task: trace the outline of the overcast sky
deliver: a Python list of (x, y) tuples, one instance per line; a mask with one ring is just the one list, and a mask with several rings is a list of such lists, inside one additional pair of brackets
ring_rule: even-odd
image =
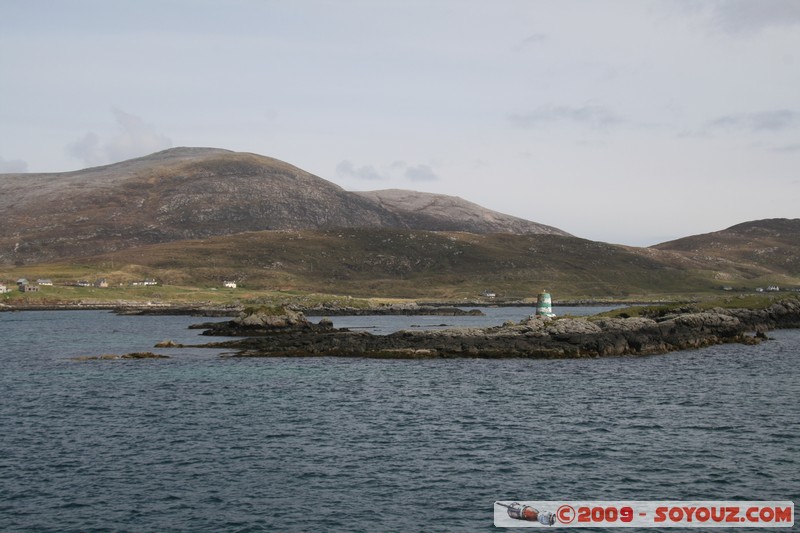
[(56, 172), (114, 162), (176, 146), (205, 146), (259, 153), (286, 161), (350, 190), (400, 188), (455, 195), (492, 209), (561, 228), (583, 238), (632, 245), (649, 245), (683, 236), (719, 230), (752, 219), (800, 216), (800, 0), (479, 0), (116, 0), (0, 0), (0, 172)]

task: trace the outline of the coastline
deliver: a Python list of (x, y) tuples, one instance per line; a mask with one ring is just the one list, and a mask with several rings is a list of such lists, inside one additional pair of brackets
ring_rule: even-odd
[(316, 325), (295, 311), (284, 315), (256, 310), (227, 322), (198, 325), (204, 335), (241, 337), (236, 340), (210, 343), (198, 346), (238, 350), (238, 357), (296, 357), (313, 356), (386, 358), (397, 359), (441, 358), (590, 358), (610, 356), (651, 355), (726, 343), (756, 344), (767, 338), (766, 332), (773, 329), (800, 328), (800, 299), (790, 298), (773, 304), (765, 309), (719, 308), (698, 312), (682, 312), (653, 317), (572, 317), (550, 318), (532, 317), (524, 321), (485, 328), (458, 328), (430, 331), (401, 331), (387, 335), (374, 335), (367, 332), (333, 328), (332, 324), (324, 319)]
[[(402, 331), (384, 335), (333, 327), (328, 316), (391, 315), (484, 315), (479, 309), (465, 310), (446, 305), (395, 304), (362, 308), (317, 306), (306, 309), (288, 306), (247, 308), (237, 305), (189, 305), (174, 303), (102, 302), (14, 306), (0, 305), (0, 312), (100, 310), (125, 315), (180, 315), (200, 317), (233, 317), (230, 321), (195, 324), (189, 328), (204, 330), (203, 335), (238, 337), (234, 340), (202, 344), (166, 346), (175, 348), (196, 347), (235, 350), (238, 357), (357, 357), (403, 359), (436, 358), (584, 358), (649, 355), (726, 343), (755, 344), (767, 339), (766, 332), (773, 329), (800, 328), (800, 297), (788, 296), (771, 300), (763, 307), (750, 303), (751, 307), (723, 308), (705, 308), (691, 304), (621, 309), (611, 313), (586, 317), (531, 317), (517, 323), (507, 322), (501, 326)], [(313, 324), (306, 316), (327, 317)]]
[[(32, 303), (10, 305), (0, 303), (0, 312), (45, 311), (104, 310), (127, 315), (175, 315), (221, 317), (235, 317), (246, 309), (245, 305), (191, 304), (166, 302), (148, 303), (124, 301), (90, 302), (80, 302)], [(434, 315), (439, 316), (480, 316), (481, 312), (473, 310), (465, 310), (460, 308), (503, 307), (535, 307), (535, 302), (490, 303), (484, 302), (455, 303), (451, 302), (424, 302), (417, 304), (405, 304), (379, 305), (367, 307), (331, 306), (311, 306), (290, 305), (289, 307), (301, 311), (307, 316), (323, 317), (328, 316), (361, 316), (374, 315), (397, 316), (401, 315), (416, 316)], [(568, 301), (552, 303), (554, 308), (576, 306), (592, 307), (642, 305), (662, 303), (654, 302), (604, 301)]]

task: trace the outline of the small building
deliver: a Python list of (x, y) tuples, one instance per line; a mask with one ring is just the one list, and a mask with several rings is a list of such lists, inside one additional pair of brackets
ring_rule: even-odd
[(4, 284), (0, 284), (0, 294), (2, 294), (10, 292), (10, 289)]
[(484, 292), (483, 290), (482, 296), (486, 298), (493, 299), (496, 297), (496, 293), (493, 291), (489, 290), (485, 290)]
[(43, 286), (53, 286), (53, 284), (52, 280), (48, 279), (38, 279), (37, 282), (38, 285)]
[(96, 281), (94, 285), (94, 286), (98, 288), (107, 288), (109, 285), (106, 279), (105, 278), (101, 278), (97, 280)]
[(144, 279), (146, 280), (132, 282), (131, 285), (134, 286), (154, 286), (158, 284), (158, 282), (154, 279)]
[(39, 286), (28, 283), (24, 283), (19, 285), (19, 290), (22, 292), (28, 293), (33, 292), (39, 292)]
[(79, 280), (76, 285), (80, 287), (90, 287), (93, 285), (87, 280)]
[(236, 289), (237, 287), (237, 283), (234, 281), (223, 281), (223, 286), (226, 288)]

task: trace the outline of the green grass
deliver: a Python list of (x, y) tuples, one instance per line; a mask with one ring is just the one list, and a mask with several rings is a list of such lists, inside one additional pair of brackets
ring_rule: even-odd
[[(105, 277), (111, 285), (109, 289), (43, 288), (39, 295), (25, 295), (31, 299), (118, 299), (278, 305), (297, 302), (301, 305), (369, 305), (372, 298), (383, 300), (476, 301), (485, 289), (497, 292), (499, 301), (532, 301), (538, 292), (547, 288), (555, 300), (632, 301), (684, 301), (720, 295), (723, 283), (745, 291), (772, 284), (800, 287), (800, 279), (783, 274), (770, 275), (762, 269), (753, 274), (743, 274), (747, 269), (715, 263), (711, 267), (670, 253), (635, 249), (573, 238), (545, 235), (498, 235), (390, 230), (344, 230), (336, 231), (277, 231), (244, 233), (231, 236), (134, 248), (74, 261), (16, 267), (0, 267), (0, 280), (50, 278), (57, 284)], [(161, 283), (156, 287), (130, 287), (130, 282), (153, 277)], [(222, 288), (222, 280), (236, 280), (240, 288), (233, 290)]]
[(23, 293), (15, 289), (8, 293), (0, 295), (0, 303), (15, 306), (31, 305), (38, 306), (52, 306), (81, 303), (85, 305), (152, 304), (198, 305), (219, 306), (229, 305), (278, 307), (289, 305), (303, 307), (343, 307), (366, 308), (403, 301), (382, 298), (370, 299), (363, 299), (331, 294), (306, 293), (301, 291), (282, 291), (202, 288), (159, 285), (160, 286), (134, 287), (129, 286), (104, 288), (61, 286), (41, 286), (39, 292)]

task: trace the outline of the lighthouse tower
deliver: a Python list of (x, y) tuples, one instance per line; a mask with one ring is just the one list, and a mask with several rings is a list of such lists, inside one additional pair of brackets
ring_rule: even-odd
[(549, 317), (554, 317), (556, 316), (552, 311), (551, 295), (545, 290), (538, 294), (537, 299), (536, 316)]

